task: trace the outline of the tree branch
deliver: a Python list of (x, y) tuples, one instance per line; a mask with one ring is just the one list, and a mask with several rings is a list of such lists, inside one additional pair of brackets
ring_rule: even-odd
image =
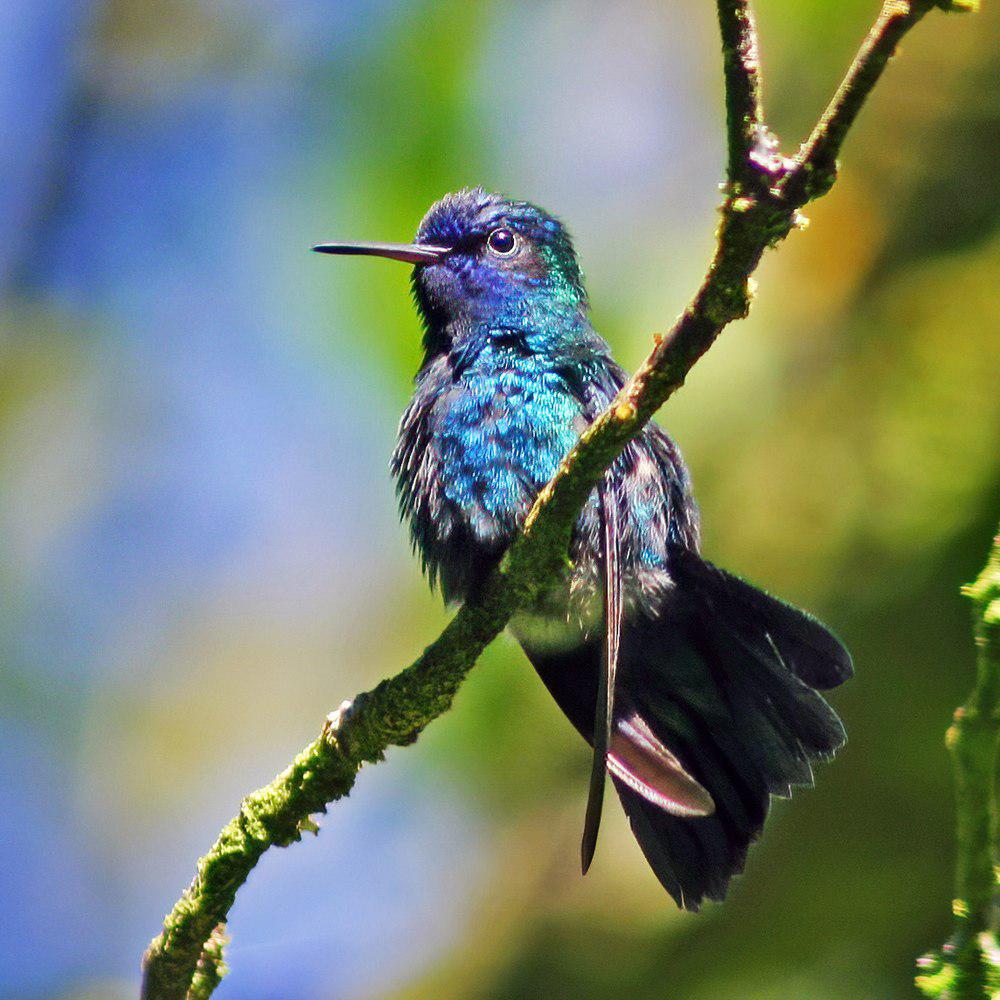
[(995, 996), (1000, 989), (1000, 946), (997, 941), (997, 855), (998, 813), (996, 795), (997, 748), (1000, 737), (1000, 536), (998, 532), (987, 563), (976, 582), (962, 589), (974, 603), (977, 655), (976, 684), (966, 704), (956, 710), (945, 740), (952, 757), (956, 783), (957, 835), (956, 896), (952, 904), (954, 923), (952, 938), (938, 951), (918, 959), (917, 985), (927, 997), (939, 998), (979, 998)]
[(523, 529), (479, 594), (462, 606), (435, 642), (409, 667), (331, 714), (321, 734), (269, 785), (249, 795), (207, 855), (200, 859), (194, 880), (166, 918), (163, 929), (144, 956), (143, 997), (149, 1000), (204, 1000), (221, 977), (223, 927), (237, 891), (268, 847), (289, 845), (316, 826), (309, 817), (349, 792), (362, 764), (380, 761), (389, 746), (411, 744), (428, 723), (448, 709), (461, 683), (484, 648), (501, 632), (514, 612), (523, 607), (565, 567), (572, 529), (584, 502), (611, 463), (669, 397), (727, 324), (748, 314), (751, 298), (750, 277), (766, 249), (783, 239), (797, 222), (797, 208), (826, 189), (807, 179), (817, 175), (818, 158), (834, 156), (898, 39), (935, 3), (914, 0), (904, 20), (883, 13), (858, 56), (846, 83), (850, 98), (833, 104), (794, 163), (781, 156), (763, 118), (759, 90), (756, 31), (747, 0), (717, 0), (723, 46), (728, 132), (728, 185), (713, 259), (699, 291), (666, 336), (657, 338), (652, 352), (610, 405), (581, 436), (527, 515)]
[(784, 197), (797, 205), (819, 197), (828, 191), (836, 179), (837, 159), (847, 134), (905, 34), (910, 30), (935, 6), (947, 11), (970, 12), (976, 9), (977, 0), (884, 0), (880, 14), (858, 52), (843, 81), (809, 137), (799, 150), (792, 169), (782, 183)]
[(723, 67), (726, 84), (727, 136), (727, 175), (731, 185), (754, 182), (753, 160), (755, 152), (767, 132), (762, 104), (759, 74), (759, 58), (756, 28), (749, 0), (727, 0), (718, 4), (718, 17), (722, 41)]

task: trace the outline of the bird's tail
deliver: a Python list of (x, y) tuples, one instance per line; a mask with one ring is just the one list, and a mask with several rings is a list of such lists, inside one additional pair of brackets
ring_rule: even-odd
[[(846, 739), (842, 723), (818, 691), (837, 686), (852, 675), (851, 657), (837, 639), (818, 621), (702, 560), (696, 553), (679, 548), (671, 552), (670, 570), (675, 584), (658, 618), (633, 618), (624, 625), (616, 690), (615, 722), (607, 763), (636, 837), (655, 874), (681, 907), (696, 910), (704, 898), (723, 899), (731, 877), (742, 871), (748, 846), (762, 830), (771, 795), (789, 796), (793, 786), (813, 784), (811, 761), (830, 758)], [(602, 647), (599, 642), (571, 651), (527, 649), (528, 655), (559, 704), (584, 737), (592, 739)]]

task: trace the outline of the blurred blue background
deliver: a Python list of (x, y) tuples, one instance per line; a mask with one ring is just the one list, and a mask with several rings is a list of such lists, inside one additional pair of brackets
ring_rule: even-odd
[[(632, 368), (695, 288), (710, 249), (724, 153), (718, 48), (712, 3), (489, 2), (202, 0), (7, 0), (0, 11), (0, 765), (6, 803), (0, 818), (0, 997), (132, 997), (142, 950), (241, 795), (272, 778), (339, 702), (410, 661), (446, 619), (422, 582), (397, 518), (386, 463), (420, 353), (404, 267), (311, 256), (309, 245), (330, 238), (406, 240), (439, 194), (474, 182), (536, 201), (568, 220), (587, 270), (597, 324)], [(842, 758), (776, 814), (729, 902), (695, 917), (674, 911), (614, 809), (589, 878), (578, 878), (577, 849), (589, 759), (513, 644), (503, 639), (483, 657), (451, 711), (411, 749), (395, 752), (328, 815), (319, 838), (266, 856), (235, 904), (224, 998), (509, 997), (909, 997), (913, 956), (946, 936), (951, 878), (952, 803), (942, 732), (972, 676), (968, 612), (956, 590), (981, 564), (1000, 504), (997, 191), (998, 87), (995, 4), (975, 19), (931, 15), (907, 44), (849, 142), (842, 183), (809, 211), (812, 225), (764, 263), (753, 317), (728, 331), (662, 415), (693, 467), (709, 557), (821, 614), (853, 647), (859, 678), (835, 698), (852, 738)], [(759, 0), (768, 100), (789, 146), (808, 129), (868, 25), (875, 3)]]

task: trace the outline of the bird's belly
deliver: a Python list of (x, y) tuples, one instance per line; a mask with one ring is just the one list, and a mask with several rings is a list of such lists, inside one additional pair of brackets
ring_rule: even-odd
[[(557, 652), (574, 648), (602, 633), (604, 629), (604, 592), (602, 572), (598, 564), (597, 555), (589, 546), (575, 546), (574, 561), (561, 578), (542, 592), (532, 605), (512, 616), (509, 628), (516, 638), (525, 645), (544, 652)], [(620, 566), (626, 620), (641, 616), (647, 618), (657, 618), (667, 606), (674, 584), (666, 566), (650, 567), (626, 561)]]
[(510, 619), (509, 630), (523, 646), (545, 652), (557, 652), (576, 649), (598, 631), (603, 617), (599, 602), (590, 602), (585, 619), (564, 609), (561, 614), (551, 609), (537, 608), (519, 611)]

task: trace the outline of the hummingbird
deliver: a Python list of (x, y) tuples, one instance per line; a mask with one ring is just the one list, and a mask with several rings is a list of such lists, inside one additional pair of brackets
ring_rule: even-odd
[[(689, 475), (676, 444), (652, 422), (623, 451), (588, 498), (573, 529), (566, 570), (508, 625), (560, 709), (592, 748), (591, 777), (580, 852), (584, 874), (594, 857), (608, 773), (651, 870), (681, 908), (696, 911), (705, 899), (722, 900), (763, 828), (772, 796), (790, 797), (792, 787), (813, 784), (812, 761), (830, 759), (846, 740), (842, 722), (820, 694), (853, 676), (852, 659), (840, 641), (818, 620), (701, 558), (699, 518)], [(474, 596), (518, 532), (533, 502), (584, 429), (611, 402), (628, 377), (590, 322), (588, 298), (574, 248), (564, 224), (540, 207), (475, 187), (444, 196), (427, 211), (412, 243), (325, 243), (312, 248), (321, 253), (381, 257), (412, 264), (412, 291), (423, 329), (423, 359), (390, 462), (401, 511), (429, 582), (449, 604)]]

